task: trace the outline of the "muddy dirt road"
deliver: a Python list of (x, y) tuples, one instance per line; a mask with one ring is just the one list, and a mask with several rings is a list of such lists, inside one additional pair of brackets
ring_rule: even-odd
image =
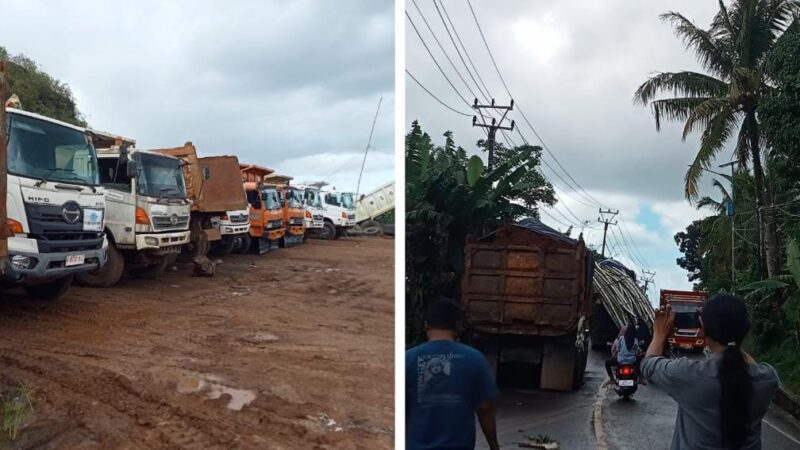
[(0, 387), (9, 388), (23, 382), (34, 388), (33, 412), (16, 441), (0, 443), (23, 448), (392, 448), (393, 441), (393, 240), (378, 238), (349, 238), (338, 241), (309, 241), (308, 245), (258, 256), (233, 256), (225, 258), (215, 278), (193, 278), (190, 266), (181, 266), (158, 280), (127, 280), (112, 290), (75, 288), (56, 303), (35, 302), (16, 291), (0, 292)]

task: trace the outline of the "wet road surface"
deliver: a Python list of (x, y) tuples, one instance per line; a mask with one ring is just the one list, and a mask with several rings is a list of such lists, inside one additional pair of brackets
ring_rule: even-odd
[[(565, 393), (538, 391), (502, 390), (498, 402), (497, 416), (499, 440), (503, 449), (520, 448), (519, 443), (528, 441), (526, 436), (546, 435), (558, 441), (561, 449), (608, 449), (613, 450), (646, 449), (651, 450), (668, 449), (672, 438), (677, 410), (677, 404), (663, 392), (651, 385), (641, 386), (632, 401), (622, 401), (610, 387), (601, 386), (606, 378), (603, 362), (607, 357), (604, 353), (590, 352), (584, 387), (575, 392)], [(778, 450), (800, 449), (800, 423), (774, 405), (763, 423), (762, 440), (763, 448)], [(478, 430), (477, 449), (488, 449), (482, 433)], [(595, 423), (602, 425), (596, 430)]]

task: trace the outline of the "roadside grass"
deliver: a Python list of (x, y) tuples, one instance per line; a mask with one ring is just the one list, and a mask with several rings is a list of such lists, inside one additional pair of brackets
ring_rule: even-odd
[(800, 352), (798, 352), (794, 340), (787, 340), (781, 345), (766, 349), (762, 352), (756, 353), (756, 359), (769, 363), (775, 368), (779, 375), (782, 383), (786, 389), (795, 394), (800, 394)]
[(36, 392), (36, 388), (21, 381), (18, 387), (0, 394), (0, 408), (2, 408), (2, 433), (12, 440), (15, 440), (18, 436), (24, 422), (30, 412), (33, 412), (33, 398)]

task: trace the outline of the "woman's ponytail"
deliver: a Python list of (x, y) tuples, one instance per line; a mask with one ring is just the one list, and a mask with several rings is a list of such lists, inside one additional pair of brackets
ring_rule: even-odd
[(744, 445), (749, 433), (750, 417), (750, 405), (753, 392), (753, 384), (744, 355), (740, 347), (750, 328), (746, 305), (741, 298), (726, 294), (720, 294), (711, 299), (705, 306), (702, 313), (703, 327), (707, 337), (727, 346), (722, 355), (718, 378), (721, 387), (719, 404), (721, 421), (720, 428), (724, 446), (731, 449), (739, 449)]
[(738, 345), (728, 345), (723, 354), (718, 376), (721, 388), (720, 403), (721, 428), (724, 445), (732, 449), (738, 449), (743, 445), (748, 433), (749, 422), (750, 400), (752, 396), (752, 382), (744, 356)]

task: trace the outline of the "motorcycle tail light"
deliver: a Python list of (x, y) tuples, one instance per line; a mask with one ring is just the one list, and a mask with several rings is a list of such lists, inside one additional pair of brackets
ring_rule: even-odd
[(627, 376), (632, 374), (632, 368), (628, 366), (624, 366), (620, 368), (620, 374), (624, 376)]

